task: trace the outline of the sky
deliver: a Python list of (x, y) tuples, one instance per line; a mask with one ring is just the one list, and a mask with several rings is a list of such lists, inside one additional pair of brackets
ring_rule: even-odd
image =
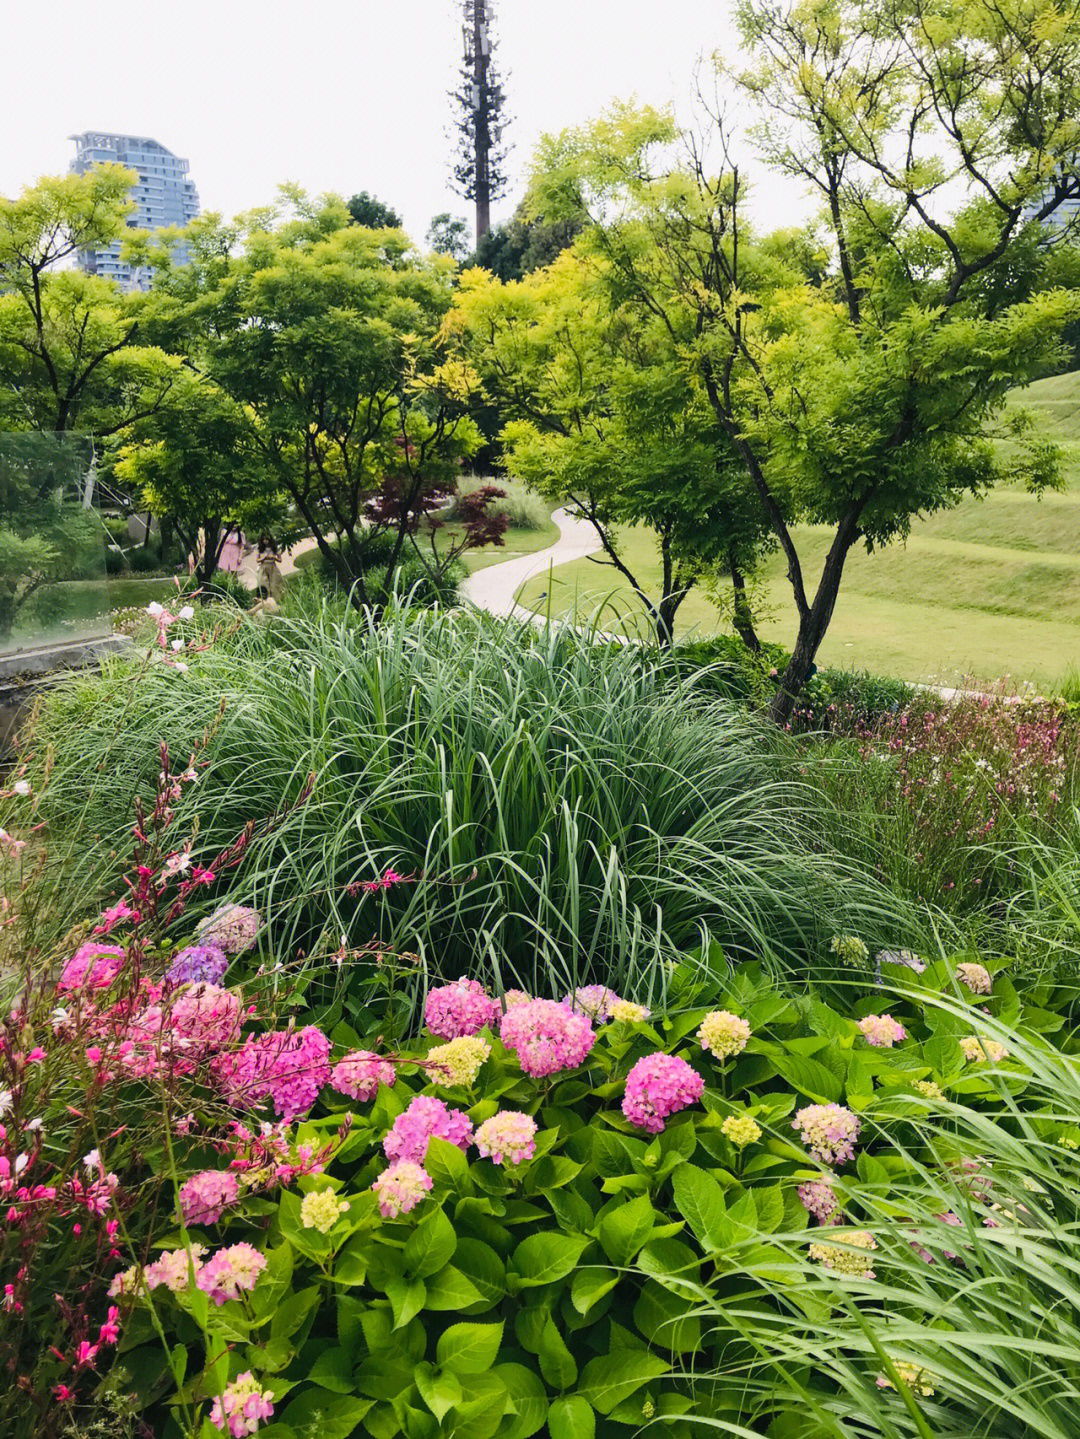
[[(445, 210), (471, 218), (471, 209), (448, 185), (452, 154), (450, 101), (462, 50), (458, 0), (109, 0), (53, 0), (46, 26), (34, 6), (7, 7), (0, 50), (0, 195), (14, 195), (42, 174), (65, 172), (74, 151), (69, 135), (95, 129), (150, 136), (189, 161), (203, 209), (231, 214), (272, 201), (279, 183), (293, 180), (313, 193), (370, 191), (399, 211), (413, 237), (422, 240), (432, 215)], [(699, 59), (717, 50), (730, 57), (737, 50), (731, 0), (491, 0), (511, 120), (510, 191), (493, 208), (493, 220), (507, 217), (521, 193), (528, 159), (540, 134), (585, 122), (617, 98), (673, 105), (688, 118)], [(762, 178), (753, 190), (755, 218), (767, 225), (789, 224), (805, 204), (791, 184)]]

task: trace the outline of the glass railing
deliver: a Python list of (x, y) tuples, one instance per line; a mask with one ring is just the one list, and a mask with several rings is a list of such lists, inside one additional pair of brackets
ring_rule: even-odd
[(94, 448), (88, 436), (30, 432), (0, 433), (0, 658), (72, 641), (84, 641), (109, 635), (111, 602), (106, 576), (106, 547), (109, 541), (96, 499)]

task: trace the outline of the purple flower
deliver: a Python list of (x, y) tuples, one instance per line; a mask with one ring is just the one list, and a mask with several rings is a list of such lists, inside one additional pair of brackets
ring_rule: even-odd
[(230, 963), (223, 950), (214, 944), (187, 946), (176, 954), (166, 976), (167, 981), (174, 985), (203, 982), (219, 985)]

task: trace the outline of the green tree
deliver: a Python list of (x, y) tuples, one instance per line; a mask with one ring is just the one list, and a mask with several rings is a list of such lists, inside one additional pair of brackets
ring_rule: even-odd
[(535, 270), (549, 265), (572, 243), (582, 228), (583, 217), (576, 217), (550, 222), (541, 217), (530, 217), (523, 201), (508, 221), (492, 227), (481, 238), (470, 260), (470, 265), (483, 267), (502, 281), (518, 280)]
[(154, 292), (147, 302), (147, 325), (185, 350), (191, 365), (233, 402), (275, 488), (283, 491), (312, 530), (327, 566), (360, 607), (370, 604), (370, 579), (362, 562), (365, 543), (388, 531), (394, 536), (387, 563), (392, 572), (422, 517), (452, 493), (460, 462), (477, 448), (481, 438), (467, 411), (475, 381), (464, 365), (443, 355), (438, 334), (452, 294), (453, 264), (444, 258), (418, 256), (402, 231), (351, 225), (345, 203), (331, 196), (315, 203), (297, 190), (287, 190), (275, 210), (256, 212), (227, 227), (211, 216), (192, 230), (192, 262), (176, 269), (163, 262)]
[(403, 221), (393, 209), (365, 190), (351, 197), (346, 204), (353, 223), (378, 230), (382, 228), (399, 229), (403, 228)]
[[(670, 644), (677, 609), (696, 582), (721, 575), (732, 581), (732, 618), (749, 646), (758, 648), (744, 581), (770, 539), (757, 507), (747, 502), (739, 464), (704, 395), (695, 388), (682, 356), (682, 344), (664, 326), (641, 318), (636, 309), (618, 303), (606, 263), (567, 251), (550, 266), (507, 285), (478, 268), (464, 273), (448, 328), (458, 335), (507, 421), (500, 435), (505, 466), (515, 476), (552, 499), (569, 500), (596, 529), (606, 561), (630, 583), (652, 621), (658, 643)], [(652, 594), (628, 562), (619, 541), (619, 526), (646, 525), (656, 534), (662, 573), (660, 594)]]
[(14, 199), (0, 198), (0, 421), (5, 428), (60, 432), (78, 428), (103, 437), (116, 434), (160, 405), (175, 381), (180, 361), (140, 342), (136, 301), (120, 292), (113, 282), (69, 267), (78, 250), (100, 247), (128, 236), (129, 191), (138, 176), (118, 165), (99, 165), (83, 175), (44, 178)]
[(196, 558), (196, 575), (200, 586), (211, 583), (230, 527), (268, 528), (282, 507), (269, 470), (255, 439), (249, 417), (213, 383), (190, 372), (180, 381), (169, 400), (143, 427), (138, 438), (121, 448), (115, 464), (116, 476), (140, 498), (140, 506), (171, 526), (187, 552)]
[(457, 261), (463, 261), (469, 252), (467, 221), (460, 217), (452, 216), (448, 211), (433, 216), (426, 237), (427, 245), (437, 254), (448, 256)]
[[(1079, 296), (1056, 285), (1059, 272), (1039, 241), (1042, 224), (1079, 191), (1075, 116), (1080, 106), (1080, 31), (1072, 5), (1050, 0), (962, 0), (947, 6), (936, 0), (803, 0), (789, 7), (745, 0), (738, 19), (754, 68), (734, 78), (760, 112), (753, 135), (766, 166), (804, 180), (823, 202), (809, 245), (784, 247), (757, 240), (743, 218), (744, 183), (719, 120), (714, 122), (715, 159), (658, 113), (619, 108), (594, 125), (543, 141), (535, 168), (533, 205), (547, 215), (587, 212), (591, 219), (580, 244), (604, 261), (621, 298), (678, 339), (691, 332), (686, 359), (786, 560), (797, 623), (792, 655), (772, 706), (775, 719), (786, 721), (829, 627), (848, 554), (857, 543), (871, 550), (907, 535), (913, 516), (948, 507), (1005, 479), (1023, 479), (1035, 492), (1056, 482), (1055, 454), (1016, 426), (1020, 447), (996, 447), (993, 432), (1007, 390), (1041, 372), (1058, 354), (1062, 327), (1080, 312)], [(830, 527), (829, 550), (816, 579), (807, 572), (796, 527), (801, 521)]]

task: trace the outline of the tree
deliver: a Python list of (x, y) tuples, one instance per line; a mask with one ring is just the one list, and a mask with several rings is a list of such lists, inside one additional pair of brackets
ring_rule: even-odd
[(550, 222), (540, 217), (530, 217), (522, 202), (508, 222), (492, 227), (481, 237), (470, 261), (471, 265), (484, 267), (502, 281), (518, 280), (535, 270), (551, 264), (563, 250), (570, 246), (582, 228), (583, 216)]
[(172, 526), (188, 553), (195, 557), (197, 582), (204, 586), (212, 582), (230, 527), (269, 528), (282, 505), (247, 416), (213, 382), (189, 373), (149, 423), (143, 424), (139, 438), (121, 448), (114, 468), (119, 478), (142, 498), (139, 506)]
[(464, 260), (468, 252), (467, 223), (463, 218), (453, 216), (446, 211), (432, 217), (426, 237), (427, 244), (434, 253), (447, 256), (459, 262)]
[(172, 270), (163, 262), (147, 313), (155, 332), (183, 343), (191, 364), (226, 397), (244, 419), (263, 466), (311, 528), (325, 562), (359, 607), (372, 606), (363, 558), (366, 543), (388, 531), (393, 536), (387, 567), (392, 574), (418, 519), (453, 493), (458, 467), (481, 441), (467, 410), (475, 382), (467, 367), (443, 355), (438, 331), (450, 301), (454, 265), (442, 257), (419, 257), (402, 231), (354, 226), (342, 201), (331, 197), (315, 202), (290, 189), (277, 209), (244, 217), (231, 227), (206, 218), (195, 233), (191, 265)]
[[(795, 643), (771, 710), (785, 723), (827, 632), (850, 549), (860, 543), (871, 550), (907, 535), (913, 516), (946, 508), (1007, 478), (1022, 478), (1035, 492), (1056, 482), (1055, 453), (1016, 427), (1020, 454), (995, 447), (993, 429), (1008, 389), (1031, 378), (1057, 355), (1062, 328), (1080, 313), (1078, 294), (1057, 288), (1039, 227), (1080, 193), (1075, 117), (1080, 100), (1080, 29), (1054, 0), (961, 0), (947, 8), (936, 0), (821, 0), (789, 6), (743, 0), (738, 23), (756, 66), (736, 80), (760, 111), (755, 139), (766, 165), (806, 181), (823, 201), (811, 244), (787, 252), (756, 240), (743, 215), (744, 185), (720, 116), (711, 117), (718, 157), (684, 135), (681, 161), (673, 157), (678, 135), (669, 117), (621, 107), (590, 127), (544, 141), (538, 158), (532, 203), (546, 214), (588, 212), (591, 221), (580, 243), (604, 261), (621, 297), (676, 338), (691, 333), (686, 360), (726, 439), (741, 460), (743, 481), (784, 553), (796, 616)], [(816, 581), (808, 574), (797, 524), (829, 525), (829, 549)]]
[(138, 176), (118, 165), (98, 165), (83, 175), (45, 177), (14, 200), (0, 198), (0, 420), (7, 428), (62, 432), (78, 428), (103, 437), (115, 434), (160, 406), (176, 379), (180, 360), (140, 344), (136, 302), (110, 281), (66, 266), (80, 249), (100, 247), (130, 234), (125, 219), (132, 207), (128, 192)]
[(456, 190), (465, 198), (476, 202), (476, 244), (480, 243), (490, 224), (490, 204), (504, 192), (506, 184), (505, 162), (507, 150), (502, 144), (505, 98), (495, 59), (497, 43), (490, 29), (492, 0), (462, 0), (464, 55), (458, 90), (452, 95), (458, 112), (455, 124), (458, 140), (457, 157), (453, 172)]
[[(738, 461), (703, 394), (694, 387), (680, 351), (693, 335), (677, 336), (617, 301), (613, 274), (604, 263), (567, 250), (550, 266), (508, 285), (477, 268), (462, 275), (457, 306), (446, 326), (457, 336), (507, 420), (500, 437), (508, 471), (551, 499), (570, 500), (596, 529), (606, 559), (629, 583), (652, 620), (658, 644), (670, 645), (677, 610), (693, 586), (705, 577), (731, 579), (734, 623), (750, 647), (758, 648), (744, 580), (770, 539), (757, 507), (747, 502)], [(661, 593), (654, 595), (626, 561), (617, 526), (646, 524), (657, 536), (662, 572)]]
[(382, 228), (399, 229), (403, 228), (403, 221), (393, 209), (365, 190), (351, 197), (346, 204), (353, 223), (378, 230)]

